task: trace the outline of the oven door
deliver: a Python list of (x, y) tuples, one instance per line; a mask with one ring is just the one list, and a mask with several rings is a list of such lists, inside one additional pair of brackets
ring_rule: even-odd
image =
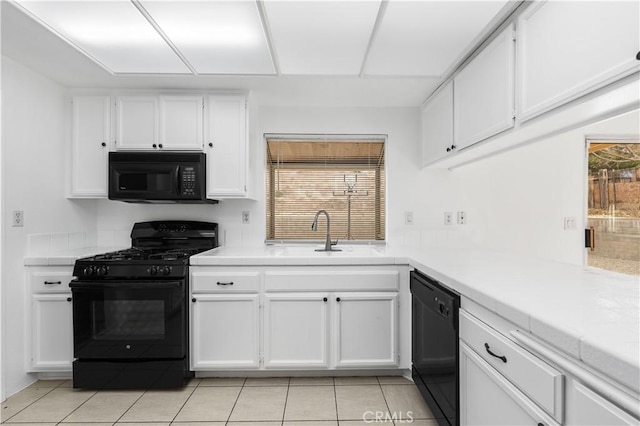
[(73, 321), (74, 357), (80, 359), (140, 359), (181, 358), (186, 356), (187, 346), (186, 280), (164, 281), (114, 281), (110, 280), (98, 281), (75, 281), (70, 282), (73, 298)]

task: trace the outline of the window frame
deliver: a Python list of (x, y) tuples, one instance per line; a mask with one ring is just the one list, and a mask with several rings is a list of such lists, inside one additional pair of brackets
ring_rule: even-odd
[[(266, 175), (268, 172), (268, 141), (335, 142), (383, 142), (384, 164), (384, 174), (383, 187), (385, 188), (384, 203), (382, 206), (384, 209), (384, 239), (380, 240), (339, 240), (350, 245), (386, 245), (388, 234), (388, 196), (387, 192), (388, 184), (387, 168), (388, 142), (388, 134), (317, 134), (313, 133), (309, 134), (305, 133), (264, 133), (263, 138), (264, 169), (263, 173), (264, 181), (265, 208), (263, 217), (265, 225), (265, 244), (270, 245), (278, 244), (287, 245), (305, 245), (316, 244), (324, 242), (324, 235), (319, 235), (318, 239), (268, 239), (268, 226), (267, 215), (270, 208), (269, 205), (268, 191)], [(335, 242), (335, 237), (331, 237)]]

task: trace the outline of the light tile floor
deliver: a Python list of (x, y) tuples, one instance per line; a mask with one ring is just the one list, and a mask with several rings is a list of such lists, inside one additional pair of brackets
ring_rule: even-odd
[(2, 404), (1, 419), (3, 424), (21, 426), (75, 426), (79, 425), (100, 426), (220, 426), (227, 425), (250, 426), (305, 426), (388, 425), (411, 424), (417, 426), (437, 426), (437, 422), (412, 382), (400, 377), (321, 377), (315, 378), (211, 378), (192, 380), (186, 388), (174, 390), (110, 390), (98, 391), (73, 389), (70, 381), (59, 380), (39, 381), (8, 399)]

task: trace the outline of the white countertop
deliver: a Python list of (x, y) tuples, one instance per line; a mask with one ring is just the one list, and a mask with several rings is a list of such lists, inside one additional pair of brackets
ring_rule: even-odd
[[(260, 265), (264, 266), (287, 265), (317, 265), (394, 264), (397, 260), (395, 255), (390, 253), (384, 245), (352, 245), (338, 246), (342, 251), (328, 252), (315, 252), (315, 248), (321, 248), (325, 245), (297, 245), (291, 246), (271, 245), (259, 246), (261, 247), (235, 248), (221, 247), (204, 252), (190, 258), (190, 265)], [(406, 258), (402, 264), (407, 264)]]
[[(342, 252), (314, 252), (315, 246), (281, 246), (276, 245), (247, 248), (232, 248), (220, 247), (191, 257), (191, 265), (246, 266), (366, 265), (409, 265), (438, 280), (465, 296), (586, 364), (638, 392), (640, 385), (640, 280), (636, 277), (572, 265), (533, 259), (490, 250), (441, 248), (425, 249), (392, 249), (379, 245), (364, 245), (342, 246)], [(76, 259), (116, 249), (105, 247), (89, 247), (50, 255), (25, 257), (26, 266), (73, 265)]]
[(490, 250), (437, 248), (429, 249), (390, 249), (383, 246), (344, 246), (342, 252), (316, 253), (308, 246), (269, 246), (249, 248), (218, 248), (191, 257), (191, 265), (265, 266), (407, 264), (442, 282), (455, 290), (575, 358), (636, 391), (640, 388), (640, 282), (637, 277), (566, 264), (528, 258)]

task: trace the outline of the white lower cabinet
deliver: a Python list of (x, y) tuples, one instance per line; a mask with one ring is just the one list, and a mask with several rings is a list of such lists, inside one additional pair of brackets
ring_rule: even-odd
[(398, 317), (397, 313), (398, 293), (371, 293), (367, 292), (355, 293), (321, 293), (267, 294), (265, 298), (264, 339), (264, 368), (360, 368), (367, 367), (378, 368), (398, 366)]
[[(191, 367), (199, 371), (213, 371), (221, 369), (240, 370), (251, 368), (266, 370), (389, 369), (410, 368), (410, 297), (408, 285), (408, 267), (394, 265), (358, 267), (347, 266), (297, 267), (235, 267), (191, 266)], [(406, 333), (400, 333), (401, 327), (406, 327)]]
[(30, 298), (29, 326), (30, 334), (27, 367), (29, 372), (48, 372), (71, 371), (73, 358), (72, 310), (71, 293), (68, 285), (72, 278), (71, 273), (71, 267), (31, 267), (26, 269)]
[(569, 409), (567, 415), (567, 425), (584, 426), (592, 426), (605, 425), (609, 426), (626, 425), (639, 425), (640, 421), (597, 394), (580, 383), (573, 380), (569, 390)]
[(494, 425), (517, 426), (521, 425), (542, 426), (559, 425), (547, 415), (528, 398), (468, 346), (461, 342), (460, 347), (460, 425)]
[(608, 425), (639, 425), (640, 419), (636, 417), (638, 402), (624, 387), (619, 386), (612, 380), (596, 375), (578, 359), (571, 358), (565, 353), (554, 349), (534, 336), (463, 296), (460, 314), (460, 425), (522, 425), (545, 426), (560, 424), (569, 426)]
[(295, 293), (293, 294), (267, 294), (265, 298), (264, 321), (264, 367), (269, 368), (291, 368), (328, 367), (328, 328), (329, 324), (328, 311), (328, 293)]
[(191, 301), (191, 367), (195, 370), (222, 369), (246, 369), (259, 367), (259, 294), (193, 294)]
[(397, 316), (398, 296), (397, 292), (387, 293), (365, 293), (336, 293), (334, 298), (335, 302), (335, 334), (334, 338), (335, 346), (335, 367), (390, 366), (398, 366), (398, 343)]

